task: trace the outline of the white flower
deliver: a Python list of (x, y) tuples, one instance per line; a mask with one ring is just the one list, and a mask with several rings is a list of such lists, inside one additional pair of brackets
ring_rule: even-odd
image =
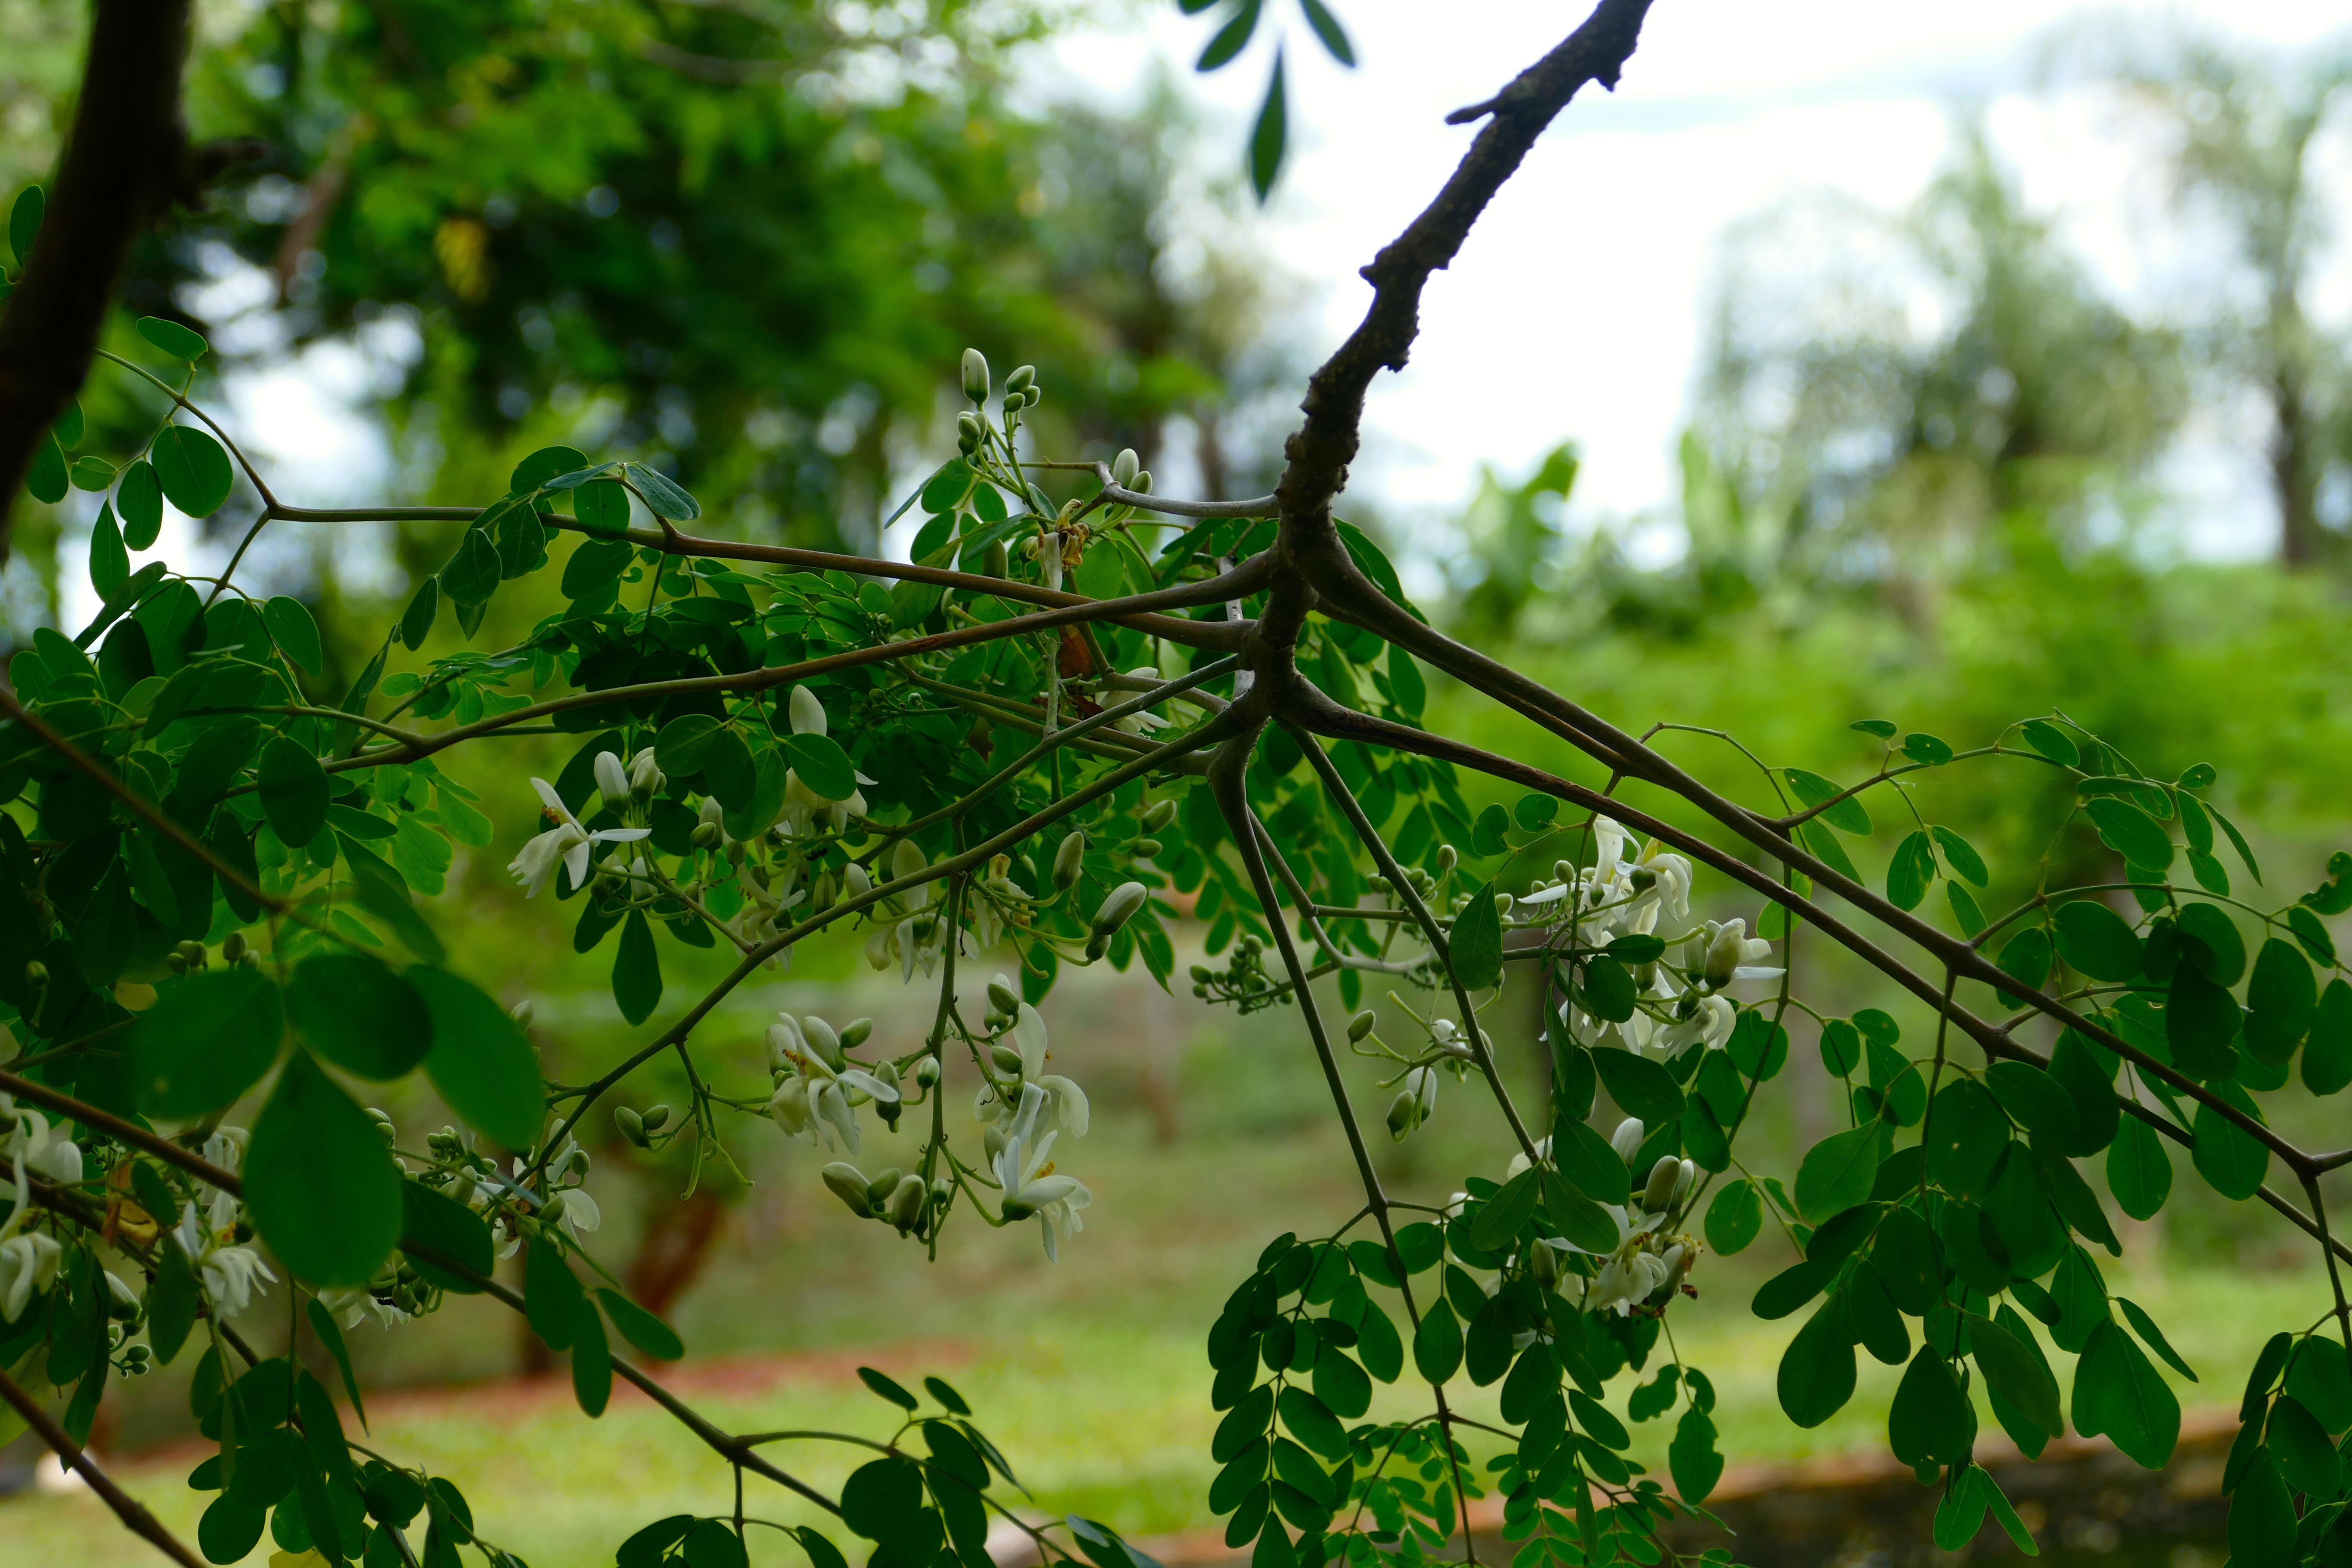
[(546, 1207), (549, 1216), (559, 1220), (576, 1237), (584, 1232), (593, 1233), (601, 1227), (601, 1211), (591, 1196), (582, 1188), (572, 1188), (550, 1195)]
[[(1506, 1182), (1530, 1169), (1530, 1163), (1525, 1152), (1514, 1155), (1507, 1168)], [(1535, 1144), (1538, 1159), (1549, 1162), (1551, 1156), (1552, 1139), (1548, 1136)]]
[(1091, 1205), (1091, 1192), (1074, 1177), (1055, 1173), (1048, 1155), (1057, 1134), (1051, 1131), (1037, 1138), (1034, 1130), (1045, 1096), (1042, 1088), (1034, 1083), (1024, 1087), (1022, 1108), (993, 1165), (1003, 1193), (1002, 1214), (1010, 1222), (1034, 1216), (1040, 1221), (1045, 1248), (1049, 1259), (1057, 1260), (1059, 1242), (1083, 1230), (1079, 1212)]
[(643, 827), (601, 829), (592, 833), (583, 827), (551, 784), (536, 776), (530, 781), (542, 800), (546, 814), (556, 826), (531, 838), (507, 868), (524, 888), (526, 899), (536, 895), (546, 884), (558, 862), (564, 864), (575, 887), (584, 886), (593, 846), (599, 843), (631, 842), (647, 837), (650, 830)]
[(32, 1157), (29, 1166), (61, 1184), (70, 1185), (80, 1183), (83, 1176), (83, 1160), (81, 1152), (74, 1142), (61, 1140), (49, 1145)]
[(789, 696), (787, 706), (790, 724), (793, 733), (826, 736), (829, 728), (827, 713), (821, 701), (810, 689), (803, 685), (794, 687)]
[(1677, 1056), (1691, 1045), (1703, 1042), (1708, 1047), (1719, 1047), (1727, 1041), (1736, 1022), (1736, 1009), (1730, 1002), (1719, 996), (1710, 995), (1696, 999), (1692, 1013), (1665, 1028), (1660, 1037), (1660, 1047), (1670, 1055)]
[(277, 1277), (253, 1248), (218, 1244), (222, 1232), (209, 1231), (202, 1223), (194, 1202), (184, 1205), (181, 1222), (173, 1233), (174, 1240), (196, 1268), (204, 1291), (222, 1316), (236, 1316)]
[(640, 749), (629, 764), (629, 781), (633, 793), (649, 797), (659, 791), (667, 783), (666, 775), (659, 769), (654, 747), (649, 746)]
[(1626, 834), (1620, 824), (1606, 816), (1596, 816), (1592, 824), (1595, 856), (1592, 876), (1597, 881), (1607, 882), (1614, 879), (1626, 839)]
[(0, 1243), (0, 1320), (13, 1323), (23, 1314), (32, 1296), (47, 1289), (55, 1279), (60, 1266), (62, 1247), (56, 1238), (47, 1234), (27, 1232), (16, 1235)]
[[(893, 1104), (901, 1099), (898, 1089), (859, 1066), (850, 1064), (836, 1072), (818, 1052), (803, 1047), (785, 1068), (770, 1100), (769, 1114), (788, 1137), (830, 1151), (837, 1145), (854, 1155), (862, 1150), (862, 1133), (851, 1096)], [(770, 1030), (771, 1050), (791, 1050), (779, 1043), (793, 1032), (780, 1026)]]
[[(1173, 721), (1145, 708), (1114, 721), (1113, 728), (1132, 734), (1144, 735), (1154, 730), (1169, 727)], [(1165, 679), (1156, 667), (1147, 665), (1127, 672), (1129, 679), (1139, 679), (1160, 685)]]
[(1630, 1164), (1640, 1150), (1647, 1131), (1644, 1122), (1639, 1118), (1626, 1116), (1613, 1131), (1611, 1140), (1612, 1147), (1621, 1160)]
[(380, 1328), (390, 1329), (410, 1321), (411, 1314), (364, 1289), (340, 1289), (320, 1293), (319, 1300), (329, 1311), (341, 1316), (343, 1326), (348, 1329), (356, 1328), (364, 1321), (373, 1321)]
[(607, 751), (599, 752), (593, 760), (593, 772), (599, 790), (608, 805), (619, 806), (627, 800), (630, 791), (628, 778), (621, 759), (616, 753)]

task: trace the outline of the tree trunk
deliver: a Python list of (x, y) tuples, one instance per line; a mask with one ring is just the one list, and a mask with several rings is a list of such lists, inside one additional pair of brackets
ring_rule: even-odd
[(92, 360), (123, 266), (135, 241), (165, 205), (190, 187), (192, 175), (181, 106), (181, 87), (189, 28), (189, 0), (95, 0), (90, 41), (75, 119), (36, 245), (0, 323), (0, 563), (6, 559), (12, 509), (46, 431), (78, 394)]
[(2314, 422), (2300, 366), (2283, 361), (2274, 371), (2271, 389), (2275, 422), (2269, 453), (2273, 488), (2281, 521), (2280, 559), (2291, 568), (2317, 564), (2324, 542), (2316, 510)]

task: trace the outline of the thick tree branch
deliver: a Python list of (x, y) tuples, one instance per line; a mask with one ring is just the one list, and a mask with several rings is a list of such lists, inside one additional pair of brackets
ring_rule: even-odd
[(74, 121), (37, 243), (0, 321), (0, 562), (6, 558), (12, 510), (46, 431), (79, 393), (91, 362), (123, 267), (136, 240), (172, 201), (187, 194), (194, 175), (181, 110), (181, 86), (189, 27), (189, 0), (94, 0), (90, 39)]

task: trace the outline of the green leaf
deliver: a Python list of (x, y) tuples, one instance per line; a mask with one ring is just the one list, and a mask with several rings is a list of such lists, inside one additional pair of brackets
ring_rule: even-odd
[(2284, 1065), (2309, 1027), (2317, 1010), (2318, 989), (2310, 964), (2294, 944), (2273, 937), (2264, 942), (2255, 963), (2247, 994), (2249, 1012), (2243, 1026), (2247, 1048), (2260, 1060), (2274, 1065)]
[(246, 1201), (257, 1231), (295, 1275), (320, 1286), (362, 1286), (392, 1252), (400, 1236), (403, 1214), (402, 1180), (373, 1120), (304, 1053), (291, 1055), (255, 1127), (244, 1171)]
[(44, 432), (38, 438), (28, 468), (25, 483), (27, 492), (45, 504), (54, 505), (63, 500), (71, 488), (64, 454), (54, 433)]
[(657, 517), (675, 521), (690, 521), (698, 520), (700, 514), (699, 506), (693, 497), (666, 476), (645, 465), (632, 462), (625, 466), (628, 479), (649, 508)]
[(509, 495), (520, 496), (541, 490), (553, 480), (575, 474), (590, 466), (586, 455), (575, 447), (559, 445), (540, 448), (521, 459), (511, 472)]
[(1822, 1026), (1819, 1041), (1819, 1047), (1824, 1067), (1833, 1077), (1849, 1078), (1862, 1061), (1864, 1043), (1857, 1029), (1848, 1019), (1831, 1019)]
[(2209, 805), (2207, 808), (2230, 839), (2236, 853), (2259, 885), (2263, 880), (2262, 874), (2245, 838), (2232, 822), (2218, 809)]
[(442, 1191), (409, 1180), (402, 1184), (403, 1219), (400, 1246), (412, 1266), (431, 1284), (457, 1294), (481, 1294), (481, 1287), (445, 1264), (487, 1278), (495, 1267), (494, 1241), (488, 1226), (472, 1209)]
[(1822, 1140), (1806, 1153), (1800, 1167), (1795, 1188), (1797, 1205), (1807, 1217), (1818, 1223), (1869, 1199), (1880, 1161), (1880, 1131), (1874, 1121)]
[(103, 603), (122, 591), (131, 577), (128, 555), (110, 506), (102, 505), (92, 527), (89, 553), (89, 577)]
[(1273, 72), (1252, 132), (1249, 147), (1249, 170), (1253, 187), (1261, 205), (1266, 200), (1282, 165), (1286, 149), (1286, 98), (1285, 54), (1277, 48)]
[(611, 978), (613, 994), (625, 1018), (632, 1025), (643, 1024), (659, 1005), (664, 983), (651, 930), (643, 910), (632, 910), (624, 924)]
[(129, 1052), (140, 1105), (151, 1116), (170, 1121), (195, 1117), (226, 1108), (262, 1078), (277, 1057), (284, 1026), (284, 1007), (277, 984), (263, 971), (239, 968), (199, 973), (163, 986), (156, 1004), (140, 1016), (131, 1032)]
[(1923, 1345), (1915, 1352), (1895, 1394), (1888, 1419), (1889, 1447), (1897, 1459), (1910, 1467), (1967, 1463), (1976, 1428), (1975, 1415), (1948, 1361), (1932, 1346)]
[(801, 783), (820, 796), (830, 801), (845, 801), (859, 793), (855, 768), (842, 746), (827, 735), (794, 734), (785, 740), (785, 756)]
[(153, 316), (146, 316), (139, 319), (135, 324), (136, 330), (148, 342), (164, 353), (192, 364), (208, 353), (208, 344), (204, 337), (182, 323)]
[(1619, 1108), (1654, 1128), (1680, 1117), (1685, 1095), (1663, 1063), (1623, 1049), (1609, 1047), (1591, 1052), (1598, 1076)]
[(166, 426), (157, 436), (148, 456), (163, 497), (188, 517), (199, 519), (211, 515), (226, 500), (234, 486), (234, 473), (228, 454), (217, 440), (206, 432), (188, 426)]
[(1512, 825), (1512, 817), (1498, 805), (1489, 805), (1479, 813), (1471, 834), (1471, 850), (1476, 857), (1488, 858), (1504, 854), (1510, 848), (1507, 836)]
[(2138, 1338), (2177, 1372), (2192, 1383), (2200, 1381), (2192, 1369), (2170, 1344), (2159, 1328), (2145, 1310), (2127, 1299), (2116, 1297), (2114, 1300)]
[(1719, 1255), (1735, 1255), (1749, 1245), (1759, 1232), (1762, 1221), (1762, 1205), (1752, 1184), (1744, 1178), (1724, 1186), (1710, 1203), (1705, 1220), (1705, 1236), (1709, 1247)]
[(1717, 1447), (1717, 1431), (1708, 1415), (1695, 1405), (1687, 1407), (1679, 1421), (1669, 1451), (1669, 1468), (1679, 1500), (1693, 1507), (1702, 1504), (1721, 1479), (1725, 1462)]
[(2029, 745), (2045, 758), (2067, 767), (2074, 767), (2080, 763), (2080, 752), (2072, 739), (2053, 725), (2041, 720), (2032, 720), (2021, 724), (2021, 730)]
[(300, 601), (286, 595), (276, 595), (268, 600), (259, 612), (272, 638), (289, 661), (314, 677), (324, 672), (324, 656), (320, 633), (309, 609)]
[(502, 568), (497, 548), (487, 530), (470, 526), (437, 575), (439, 591), (462, 610), (488, 603), (501, 581)]
[(2164, 827), (2140, 807), (2126, 800), (2109, 797), (2090, 800), (2083, 808), (2104, 843), (2122, 856), (2128, 865), (2159, 871), (2170, 865), (2176, 847)]
[(1356, 61), (1349, 40), (1338, 19), (1320, 0), (1302, 0), (1302, 6), (1310, 26), (1332, 58), (1344, 66), (1354, 67)]
[[(192, 1264), (176, 1242), (166, 1241), (153, 1249), (156, 1275), (145, 1297), (148, 1342), (158, 1364), (168, 1364), (182, 1350), (197, 1319), (201, 1294)], [(167, 1211), (154, 1216), (167, 1231), (176, 1223), (176, 1216)]]
[(2107, 1435), (2120, 1450), (2147, 1469), (2159, 1469), (2168, 1462), (2178, 1441), (2180, 1415), (2178, 1401), (2145, 1355), (2112, 1320), (2102, 1320), (2092, 1330), (2075, 1370), (2073, 1405), (2074, 1426), (2083, 1436)]
[(1624, 1204), (1630, 1195), (1631, 1173), (1610, 1142), (1587, 1122), (1563, 1115), (1554, 1122), (1551, 1142), (1554, 1161), (1561, 1175), (1585, 1196), (1600, 1203)]
[(1955, 753), (1948, 743), (1931, 734), (1916, 732), (1905, 736), (1901, 749), (1903, 754), (1915, 763), (1930, 767), (1939, 767), (1951, 763)]
[(292, 848), (310, 845), (324, 826), (330, 796), (330, 781), (310, 749), (282, 734), (272, 738), (262, 750), (257, 769), (259, 800), (271, 827), (280, 841)]
[(1780, 1360), (1776, 1380), (1779, 1400), (1785, 1413), (1800, 1427), (1820, 1426), (1847, 1403), (1854, 1391), (1856, 1366), (1843, 1300), (1833, 1295), (1820, 1307), (1793, 1338)]
[[(1806, 808), (1819, 807), (1841, 795), (1843, 787), (1822, 775), (1796, 768), (1784, 768), (1780, 771), (1792, 791)], [(1819, 813), (1818, 820), (1850, 835), (1867, 836), (1872, 832), (1872, 823), (1859, 798), (1850, 796)]]
[(1494, 883), (1488, 882), (1475, 890), (1454, 922), (1449, 938), (1450, 959), (1454, 977), (1465, 989), (1478, 989), (1496, 984), (1501, 978), (1502, 936)]
[(2305, 1083), (2314, 1093), (2325, 1096), (2337, 1093), (2352, 1081), (2352, 986), (2341, 978), (2332, 980), (2321, 996), (2308, 1032), (2302, 1069)]
[(2161, 1209), (2172, 1186), (2172, 1168), (2160, 1134), (2137, 1117), (2125, 1117), (2118, 1125), (2114, 1143), (2108, 1148), (2106, 1176), (2111, 1192), (2125, 1213), (2137, 1220), (2147, 1221)]
[(1834, 1270), (1806, 1259), (1772, 1277), (1757, 1289), (1750, 1304), (1754, 1316), (1766, 1321), (1777, 1321), (1789, 1315), (1813, 1300), (1834, 1277)]
[(2238, 1060), (2231, 1045), (2244, 1023), (2244, 1015), (2231, 994), (2185, 963), (2173, 974), (2164, 1016), (2167, 1044), (2175, 1063), (2185, 1073), (2204, 1079), (2225, 1079), (2234, 1073)]
[(1442, 1300), (1431, 1303), (1415, 1332), (1413, 1342), (1413, 1361), (1423, 1380), (1433, 1384), (1443, 1384), (1460, 1366), (1464, 1346), (1460, 1325), (1449, 1305)]
[(2266, 1146), (2213, 1107), (2200, 1102), (2192, 1120), (2192, 1163), (2215, 1191), (2236, 1201), (2252, 1197), (2267, 1177), (2270, 1152)]
[(1610, 1213), (1591, 1198), (1576, 1191), (1554, 1170), (1542, 1172), (1543, 1205), (1561, 1236), (1596, 1256), (1613, 1250), (1619, 1240), (1617, 1226)]
[(1851, 880), (1860, 882), (1861, 879), (1850, 857), (1832, 831), (1818, 818), (1801, 823), (1797, 829), (1798, 841), (1829, 869)]
[(1511, 1245), (1535, 1212), (1540, 1195), (1539, 1174), (1531, 1168), (1512, 1178), (1486, 1203), (1470, 1228), (1472, 1244), (1483, 1251), (1498, 1251)]
[(1886, 883), (1888, 897), (1898, 907), (1906, 910), (1917, 908), (1937, 873), (1932, 845), (1926, 832), (1914, 831), (1905, 838), (1891, 859)]
[(469, 982), (444, 970), (421, 964), (405, 972), (404, 980), (423, 999), (431, 1019), (432, 1045), (424, 1063), (426, 1074), (446, 1103), (473, 1126), (510, 1150), (528, 1150), (537, 1142), (543, 1112), (543, 1088), (534, 1053), (521, 1027), (495, 1000)]
[(1973, 1313), (1967, 1315), (1969, 1349), (1990, 1390), (2050, 1438), (2063, 1436), (2063, 1426), (2058, 1384), (2042, 1356), (1999, 1322)]
[(2031, 1133), (2064, 1142), (2077, 1131), (2077, 1117), (2072, 1095), (2044, 1070), (2027, 1063), (2003, 1060), (1990, 1064), (1984, 1072), (1985, 1082), (2011, 1117)]
[(13, 255), (20, 270), (29, 261), (45, 211), (45, 191), (39, 184), (28, 184), (18, 193), (12, 205), (8, 223), (8, 233)]
[(1213, 71), (1234, 58), (1247, 44), (1253, 34), (1262, 10), (1260, 0), (1244, 0), (1239, 9), (1213, 37), (1196, 61), (1195, 69), (1201, 72)]
[(1989, 886), (1989, 870), (1983, 859), (1967, 839), (1951, 828), (1938, 826), (1929, 829), (1936, 844), (1942, 851), (1947, 863), (1954, 873), (1979, 888)]
[(364, 1426), (366, 1421), (362, 1393), (342, 1332), (333, 1315), (315, 1295), (307, 1303), (306, 1315), (312, 1331), (335, 1362), (348, 1397)]
[(2053, 918), (2057, 951), (2069, 965), (2091, 979), (2111, 982), (2127, 981), (2138, 973), (2142, 963), (2141, 940), (2121, 916), (2103, 902), (2084, 898), (2059, 906)]
[(152, 465), (142, 458), (125, 467), (116, 488), (114, 505), (122, 521), (124, 543), (132, 551), (143, 551), (152, 545), (159, 534), (162, 518), (163, 493)]
[(328, 953), (310, 956), (297, 966), (286, 993), (286, 1007), (293, 1022), (320, 1054), (337, 1066), (362, 1078), (385, 1082), (402, 1076), (424, 1059), (431, 1045), (432, 1020), (422, 999), (408, 984), (376, 959), (357, 954)]
[(673, 1327), (616, 1290), (599, 1287), (595, 1292), (608, 1316), (628, 1342), (644, 1353), (658, 1361), (674, 1362), (683, 1357), (686, 1349)]

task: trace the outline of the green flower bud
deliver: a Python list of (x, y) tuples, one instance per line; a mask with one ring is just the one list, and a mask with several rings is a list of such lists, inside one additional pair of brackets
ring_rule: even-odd
[(888, 1196), (887, 1211), (891, 1221), (902, 1234), (910, 1231), (925, 1207), (928, 1193), (927, 1184), (919, 1175), (909, 1173), (901, 1178)]
[(1190, 977), (1196, 982), (1205, 984), (1213, 977), (1213, 972), (1206, 964), (1195, 963), (1190, 966)]
[(919, 1059), (912, 1069), (912, 1076), (919, 1086), (927, 1090), (939, 1083), (941, 1069), (937, 1057), (927, 1055)]
[(967, 451), (977, 448), (982, 439), (984, 428), (979, 416), (971, 410), (960, 411), (957, 416), (960, 445)]
[(1386, 1121), (1392, 1141), (1402, 1142), (1420, 1125), (1421, 1109), (1417, 1097), (1410, 1090), (1400, 1090), (1388, 1110)]
[(1139, 459), (1133, 448), (1122, 448), (1110, 465), (1111, 480), (1115, 484), (1123, 488), (1127, 487), (1139, 470)]
[(1458, 863), (1459, 858), (1454, 847), (1450, 844), (1441, 844), (1438, 854), (1438, 876), (1443, 877), (1451, 873)]
[(1150, 494), (1152, 489), (1152, 475), (1147, 470), (1137, 472), (1133, 480), (1127, 488), (1138, 493)]
[(1612, 1133), (1611, 1140), (1612, 1147), (1621, 1160), (1630, 1166), (1637, 1155), (1646, 1131), (1645, 1124), (1640, 1118), (1627, 1117), (1622, 1120)]
[(1350, 1019), (1348, 1034), (1350, 1042), (1360, 1042), (1368, 1037), (1376, 1026), (1377, 1016), (1374, 1010), (1367, 1008), (1359, 1012)]
[(852, 897), (859, 897), (870, 892), (874, 885), (871, 877), (863, 865), (852, 860), (843, 868), (843, 884), (845, 894)]
[(1023, 406), (1024, 410), (1035, 407), (1042, 400), (1043, 394), (1040, 386), (1031, 385), (1023, 395)]
[(1177, 805), (1173, 799), (1162, 798), (1152, 805), (1143, 816), (1140, 821), (1141, 829), (1147, 833), (1158, 833), (1168, 827), (1174, 820), (1177, 811)]
[(861, 1017), (852, 1021), (838, 1032), (839, 1044), (845, 1050), (854, 1049), (863, 1045), (872, 1033), (874, 1021), (869, 1017)]
[(1000, 974), (992, 979), (987, 987), (988, 1001), (996, 1013), (1009, 1016), (1016, 1015), (1020, 1000), (1018, 994), (1004, 977)]
[(1529, 1273), (1543, 1289), (1549, 1290), (1556, 1285), (1559, 1270), (1559, 1254), (1551, 1247), (1539, 1241), (1529, 1247), (1528, 1260)]
[(1062, 841), (1056, 851), (1052, 872), (1053, 884), (1057, 890), (1066, 890), (1076, 883), (1081, 872), (1083, 857), (1087, 845), (1087, 836), (1083, 830), (1073, 830)]
[(35, 989), (46, 988), (49, 981), (49, 973), (45, 963), (37, 960), (27, 962), (25, 966), (25, 976), (27, 985)]
[(208, 951), (203, 942), (191, 940), (184, 940), (177, 944), (177, 952), (189, 966), (201, 968), (206, 963)]
[(856, 1166), (845, 1162), (832, 1162), (822, 1168), (821, 1176), (824, 1184), (855, 1214), (863, 1218), (872, 1216), (872, 1205), (869, 1199), (867, 1180)]
[(1117, 931), (1142, 907), (1148, 897), (1148, 891), (1139, 881), (1129, 881), (1121, 884), (1108, 894), (1093, 918), (1092, 930), (1097, 938), (1105, 938)]
[(1154, 837), (1143, 837), (1132, 840), (1127, 847), (1131, 858), (1147, 859), (1160, 854), (1163, 847), (1160, 840)]
[(979, 350), (968, 347), (962, 353), (961, 369), (962, 386), (966, 396), (975, 404), (984, 403), (991, 390), (991, 374), (986, 360)]
[(648, 1146), (642, 1116), (635, 1110), (626, 1106), (615, 1107), (613, 1118), (616, 1130), (625, 1142), (640, 1148)]
[(1654, 1166), (1643, 1193), (1643, 1207), (1656, 1213), (1665, 1212), (1672, 1205), (1675, 1188), (1681, 1178), (1681, 1162), (1676, 1156), (1662, 1155)]
[(645, 1130), (649, 1133), (657, 1131), (667, 1124), (671, 1115), (671, 1108), (663, 1103), (656, 1103), (643, 1113), (642, 1120)]
[(991, 1047), (991, 1058), (997, 1069), (1002, 1073), (1017, 1076), (1022, 1068), (1022, 1058), (1016, 1048), (1002, 1044)]
[(530, 1026), (535, 1016), (535, 1005), (531, 999), (524, 998), (517, 1003), (509, 1011), (512, 1018), (519, 1024), (526, 1027)]
[(397, 1129), (389, 1114), (376, 1107), (367, 1107), (367, 1113), (376, 1125), (378, 1133), (388, 1147), (397, 1140)]
[(886, 1202), (899, 1184), (901, 1173), (898, 1167), (888, 1167), (881, 1171), (867, 1184), (866, 1194), (871, 1205), (878, 1209)]
[(1016, 368), (1008, 377), (1004, 384), (1008, 396), (1025, 394), (1034, 382), (1036, 373), (1034, 364), (1024, 364)]
[(1010, 568), (1006, 546), (1003, 539), (991, 540), (983, 552), (981, 566), (982, 574), (997, 579), (1004, 579)]
[(247, 942), (243, 931), (231, 931), (223, 941), (221, 949), (224, 961), (233, 964), (241, 960), (247, 948)]
[(1085, 951), (1085, 959), (1090, 963), (1098, 961), (1106, 954), (1109, 940), (1109, 934), (1097, 934), (1089, 939)]
[(721, 827), (716, 823), (700, 823), (694, 827), (689, 836), (691, 844), (698, 848), (708, 849), (719, 844), (721, 837)]

